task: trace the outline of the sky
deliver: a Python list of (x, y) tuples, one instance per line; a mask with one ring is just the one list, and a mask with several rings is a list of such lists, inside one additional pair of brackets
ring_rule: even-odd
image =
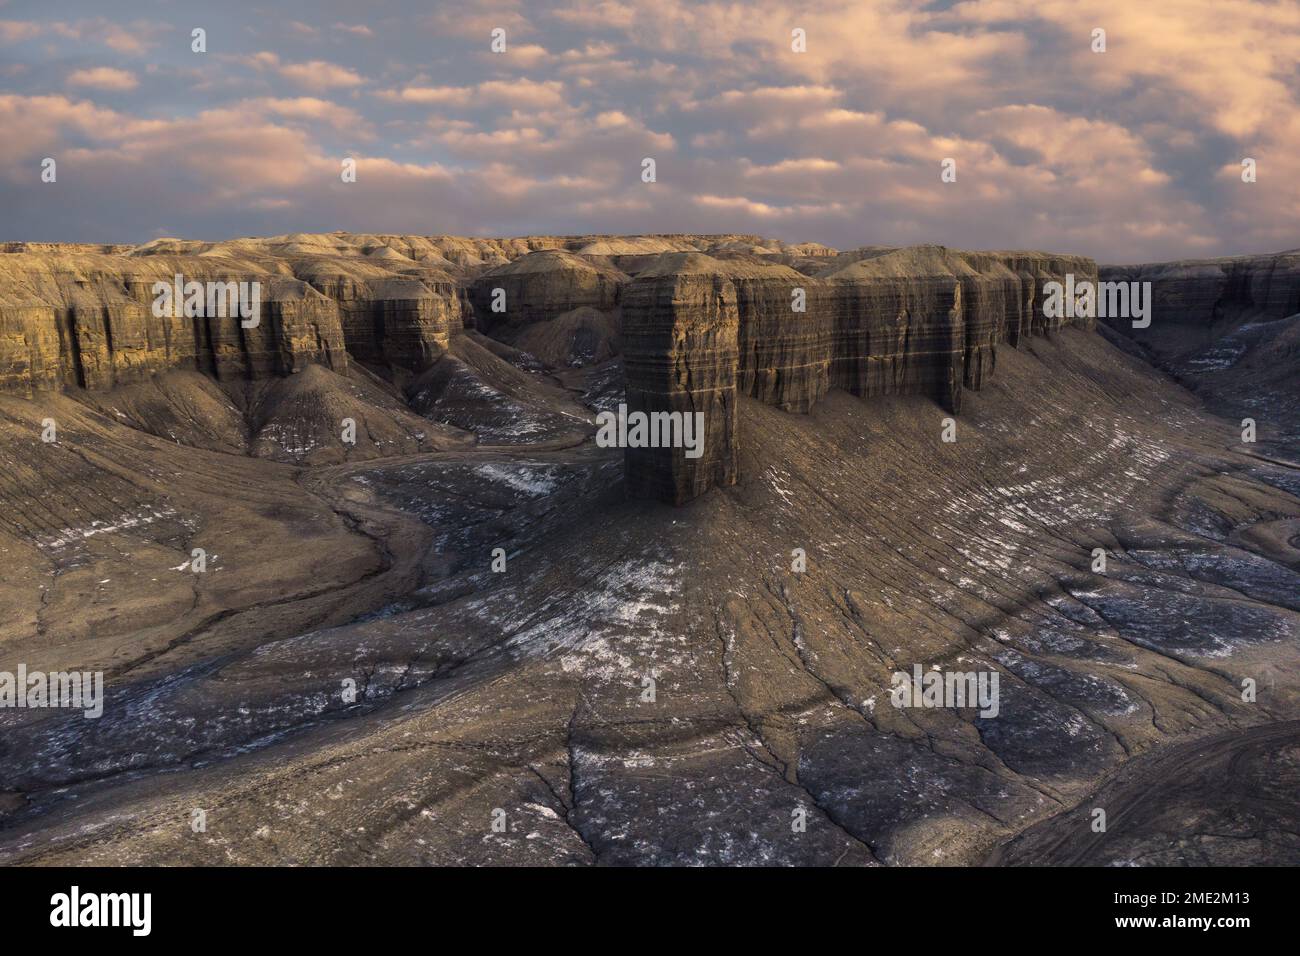
[[(670, 0), (545, 2), (186, 2), (182, 0), (0, 0), (0, 240), (137, 243), (164, 236), (205, 239), (336, 231), (501, 236), (609, 233), (747, 233), (845, 248), (930, 242), (968, 249), (1031, 248), (1083, 254), (1114, 263), (1280, 251), (1300, 244), (1300, 0), (982, 0), (967, 2), (819, 1), (807, 4)], [(44, 159), (55, 159), (55, 182), (41, 180)], [(193, 29), (205, 30), (206, 52), (193, 51)], [(346, 158), (356, 160), (356, 182), (342, 181)], [(955, 160), (955, 182), (942, 181), (943, 160)], [(1256, 182), (1242, 182), (1246, 158), (1255, 160)], [(493, 30), (504, 31), (505, 52), (492, 50)], [(655, 182), (642, 181), (646, 158), (654, 159)], [(1096, 29), (1105, 30), (1105, 52), (1094, 52)]]

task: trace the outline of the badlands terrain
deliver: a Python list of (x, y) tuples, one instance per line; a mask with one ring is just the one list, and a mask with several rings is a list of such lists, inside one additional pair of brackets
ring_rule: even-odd
[[(0, 862), (8, 864), (1297, 864), (1300, 850), (1300, 254), (1114, 267), (1063, 254), (787, 244), (752, 236), (535, 237), (505, 240), (340, 234), (213, 242), (158, 240), (142, 246), (0, 245), (0, 669), (103, 671), (104, 712), (0, 708)], [(1153, 283), (1152, 324), (1046, 317), (1043, 288), (1066, 275)], [(261, 283), (261, 319), (154, 317), (152, 284), (175, 277)], [(998, 672), (1000, 709), (893, 707), (890, 675), (914, 668)], [(704, 450), (601, 447), (595, 415), (618, 408), (704, 414)]]

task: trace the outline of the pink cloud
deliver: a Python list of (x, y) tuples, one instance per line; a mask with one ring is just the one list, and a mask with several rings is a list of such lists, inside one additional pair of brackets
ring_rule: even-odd
[(108, 67), (76, 70), (68, 76), (68, 85), (88, 87), (108, 91), (126, 91), (134, 89), (139, 85), (138, 80), (134, 74), (126, 70)]
[(314, 60), (302, 63), (285, 64), (279, 67), (279, 73), (296, 84), (307, 88), (319, 90), (343, 87), (354, 87), (362, 85), (365, 81), (358, 73), (348, 68), (322, 60)]
[(126, 55), (141, 55), (155, 45), (155, 37), (163, 27), (155, 21), (141, 20), (125, 25), (100, 17), (69, 22), (55, 21), (48, 22), (0, 20), (0, 42), (9, 43), (22, 42), (44, 36), (52, 36), (81, 43), (100, 43), (119, 53)]
[(563, 82), (555, 81), (540, 82), (525, 79), (487, 81), (472, 87), (436, 86), (408, 86), (400, 89), (377, 91), (376, 96), (390, 102), (401, 102), (415, 104), (442, 104), (463, 107), (488, 104), (513, 106), (522, 109), (533, 109), (564, 106), (565, 102)]
[(42, 25), (34, 22), (26, 21), (0, 20), (0, 42), (9, 43), (21, 42), (39, 36), (46, 28)]

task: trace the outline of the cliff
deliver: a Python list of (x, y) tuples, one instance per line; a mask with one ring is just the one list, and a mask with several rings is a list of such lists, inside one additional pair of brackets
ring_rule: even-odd
[[(792, 413), (807, 413), (833, 388), (858, 396), (925, 395), (957, 415), (964, 389), (980, 389), (996, 368), (998, 346), (1060, 327), (1042, 312), (1043, 285), (1052, 280), (1097, 278), (1092, 260), (1030, 252), (972, 253), (937, 247), (867, 247), (843, 253), (815, 243), (788, 244), (751, 235), (527, 237), (501, 240), (333, 233), (216, 242), (162, 239), (138, 247), (7, 243), (0, 254), (0, 390), (25, 395), (73, 387), (96, 391), (117, 388), (172, 369), (199, 371), (223, 382), (272, 380), (317, 364), (342, 372), (352, 359), (400, 389), (413, 381), (424, 405), (449, 404), (435, 384), (449, 377), (463, 332), (471, 328), (513, 348), (514, 361), (558, 369), (583, 368), (623, 354), (627, 404), (631, 412), (704, 414), (704, 452), (688, 458), (682, 448), (627, 448), (626, 486), (630, 495), (680, 503), (738, 479), (736, 400), (743, 395)], [(202, 282), (259, 282), (262, 302), (258, 324), (247, 328), (235, 317), (155, 317), (153, 284), (178, 276)], [(487, 390), (467, 385), (466, 400), (486, 400)], [(1268, 288), (1256, 293), (1271, 302), (1290, 294)], [(492, 309), (497, 289), (504, 290), (503, 310)]]
[(1123, 318), (1109, 322), (1119, 331), (1150, 347), (1163, 360), (1176, 362), (1242, 326), (1254, 322), (1268, 322), (1300, 313), (1300, 249), (1276, 254), (1101, 267), (1100, 274), (1103, 281), (1150, 282), (1152, 295), (1151, 324), (1147, 329), (1134, 329)]
[(1066, 319), (1046, 319), (1042, 307), (1044, 283), (1073, 274), (1077, 280), (1096, 280), (1096, 265), (1086, 258), (1032, 253), (964, 253), (932, 245), (895, 250), (873, 249), (834, 259), (814, 276), (751, 254), (717, 258), (700, 254), (667, 254), (626, 284), (621, 299), (628, 412), (701, 411), (706, 415), (704, 455), (689, 459), (681, 448), (629, 448), (626, 453), (628, 493), (681, 504), (711, 487), (733, 484), (738, 476), (734, 396), (743, 394), (787, 411), (807, 412), (833, 387), (861, 397), (916, 394), (930, 396), (954, 414), (960, 411), (962, 388), (979, 389), (995, 369), (997, 345), (1060, 328)]
[(738, 475), (736, 432), (736, 387), (738, 368), (739, 293), (731, 280), (717, 269), (716, 260), (695, 253), (669, 253), (623, 289), (622, 309), (635, 320), (624, 325), (623, 343), (626, 394), (628, 411), (702, 413), (704, 426), (703, 455), (688, 459), (683, 448), (626, 448), (625, 482), (629, 495), (681, 503), (713, 487), (734, 484)]
[(1276, 254), (1123, 266), (1103, 266), (1100, 277), (1110, 282), (1150, 282), (1150, 325), (1134, 329), (1130, 320), (1108, 320), (1106, 331), (1113, 340), (1153, 361), (1198, 395), (1211, 411), (1234, 420), (1249, 418), (1256, 422), (1259, 453), (1288, 459), (1300, 433), (1300, 268), (1300, 249)]
[[(547, 322), (580, 308), (607, 312), (616, 309), (620, 287), (628, 280), (627, 275), (609, 265), (562, 250), (547, 250), (528, 254), (482, 273), (469, 284), (469, 297), (475, 316), (476, 328), (510, 343), (524, 326)], [(494, 311), (494, 301), (500, 303)]]
[[(579, 311), (565, 323), (579, 340), (577, 354), (604, 357), (617, 345), (616, 298), (625, 276), (616, 262), (645, 263), (665, 251), (759, 242), (754, 236), (541, 236), (507, 239), (331, 233), (208, 242), (164, 238), (140, 245), (0, 243), (0, 391), (24, 395), (73, 387), (102, 390), (136, 382), (156, 372), (172, 369), (198, 370), (224, 381), (286, 375), (312, 363), (343, 370), (349, 356), (370, 366), (421, 371), (445, 354), (453, 337), (480, 322), (506, 340), (540, 321)], [(263, 284), (261, 322), (250, 330), (230, 318), (154, 318), (152, 284), (178, 275), (197, 281), (258, 281)], [(510, 312), (498, 317), (480, 291), (506, 287)], [(593, 307), (606, 318), (594, 321), (585, 310)]]
[[(348, 361), (336, 305), (299, 279), (254, 264), (220, 257), (148, 256), (23, 252), (0, 259), (4, 273), (0, 288), (0, 390), (24, 394), (73, 386), (97, 391), (141, 380), (154, 372), (175, 368), (197, 369), (223, 380), (289, 374), (310, 361), (341, 369)], [(154, 316), (154, 283), (172, 284), (175, 274), (202, 282), (258, 281), (260, 285), (260, 315), (255, 327), (244, 328), (238, 317), (190, 318), (169, 314)]]

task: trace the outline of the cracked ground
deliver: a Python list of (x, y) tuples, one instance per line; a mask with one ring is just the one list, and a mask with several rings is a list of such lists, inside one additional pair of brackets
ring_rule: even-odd
[[(4, 466), (0, 471), (0, 668), (104, 670), (108, 693), (102, 719), (55, 711), (0, 712), (0, 862), (15, 864), (653, 864), (1294, 863), (1300, 861), (1300, 669), (1300, 449), (1275, 439), (1259, 454), (1188, 392), (1090, 333), (1070, 330), (998, 352), (997, 378), (967, 398), (954, 444), (939, 440), (944, 412), (925, 398), (859, 399), (835, 392), (806, 417), (741, 400), (742, 482), (677, 509), (623, 499), (620, 451), (596, 448), (578, 390), (547, 383), (545, 414), (527, 437), (494, 444), (500, 409), (485, 409), (480, 443), (319, 464), (249, 457), (214, 442), (185, 444), (120, 422), (105, 399), (0, 400)], [(1001, 710), (894, 708), (890, 675), (916, 666), (1000, 673)], [(52, 409), (62, 425), (59, 445), (39, 445), (39, 420)], [(184, 567), (194, 546), (210, 555), (205, 574)], [(1088, 827), (1094, 807), (1110, 816), (1105, 835)], [(476, 430), (472, 402), (455, 425)], [(1092, 571), (1094, 548), (1106, 553), (1105, 573)]]

